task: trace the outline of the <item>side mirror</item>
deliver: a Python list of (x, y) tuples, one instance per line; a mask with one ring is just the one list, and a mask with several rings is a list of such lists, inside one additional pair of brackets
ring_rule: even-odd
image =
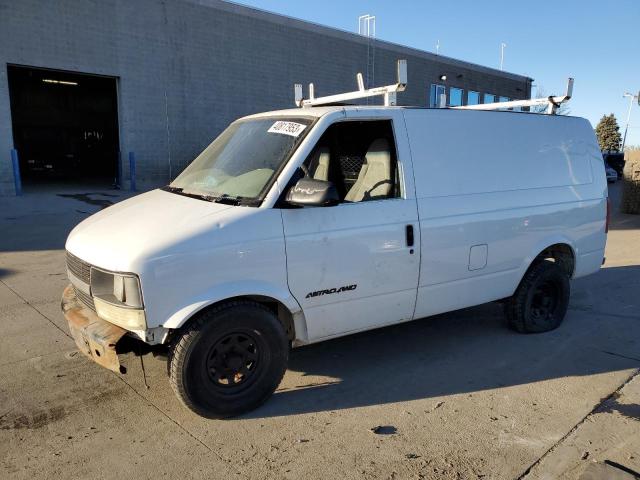
[(286, 198), (287, 203), (299, 206), (332, 206), (338, 204), (340, 200), (338, 193), (332, 182), (314, 179), (305, 177), (299, 180), (295, 185), (291, 187), (287, 193)]

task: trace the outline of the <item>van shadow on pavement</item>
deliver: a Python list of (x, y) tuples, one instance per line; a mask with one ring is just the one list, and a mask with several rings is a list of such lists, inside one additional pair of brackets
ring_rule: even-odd
[[(575, 294), (562, 327), (552, 332), (526, 335), (515, 333), (506, 327), (501, 305), (494, 303), (338, 339), (293, 350), (290, 357), (289, 370), (303, 373), (301, 377), (328, 377), (333, 380), (308, 383), (279, 391), (261, 408), (240, 418), (271, 417), (358, 407), (474, 392), (573, 376), (583, 376), (640, 367), (640, 309), (627, 310), (624, 302), (609, 287), (640, 291), (640, 266), (606, 268), (596, 275), (572, 282)], [(637, 408), (626, 406), (625, 413), (637, 416)], [(595, 298), (599, 299), (597, 310), (590, 302)], [(591, 290), (599, 290), (599, 297), (590, 295)]]

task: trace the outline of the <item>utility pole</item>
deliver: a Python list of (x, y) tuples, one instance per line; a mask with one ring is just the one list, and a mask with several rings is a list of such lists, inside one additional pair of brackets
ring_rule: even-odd
[(630, 119), (631, 111), (634, 99), (638, 101), (640, 106), (640, 92), (636, 95), (627, 92), (623, 95), (623, 99), (624, 98), (628, 97), (630, 101), (629, 102), (628, 114), (627, 116), (625, 129), (623, 137), (622, 145), (621, 150), (624, 154), (624, 150)]
[(501, 72), (503, 70), (504, 56), (504, 50), (507, 45), (506, 43), (502, 42), (501, 45), (501, 51), (500, 64), (500, 68)]

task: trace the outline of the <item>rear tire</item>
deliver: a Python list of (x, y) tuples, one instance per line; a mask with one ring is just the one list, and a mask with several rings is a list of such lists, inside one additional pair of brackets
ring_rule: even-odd
[(555, 262), (544, 260), (531, 266), (525, 275), (513, 296), (507, 299), (504, 304), (505, 315), (511, 328), (521, 333), (537, 333), (549, 331), (558, 327), (564, 319), (568, 307), (570, 292), (570, 283), (567, 274)]
[(287, 366), (289, 349), (286, 335), (282, 325), (276, 316), (263, 305), (250, 301), (231, 301), (200, 313), (173, 342), (170, 350), (169, 365), (170, 383), (177, 396), (185, 406), (199, 415), (209, 418), (223, 418), (237, 415), (252, 410), (268, 399), (279, 385)]

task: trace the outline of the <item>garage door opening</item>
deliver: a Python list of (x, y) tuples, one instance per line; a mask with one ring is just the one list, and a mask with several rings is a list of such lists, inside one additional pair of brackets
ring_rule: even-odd
[(97, 76), (63, 71), (8, 65), (8, 72), (14, 144), (19, 153), (21, 178), (25, 187), (52, 184), (74, 186), (110, 187), (117, 183), (119, 158), (116, 79), (112, 77)]

